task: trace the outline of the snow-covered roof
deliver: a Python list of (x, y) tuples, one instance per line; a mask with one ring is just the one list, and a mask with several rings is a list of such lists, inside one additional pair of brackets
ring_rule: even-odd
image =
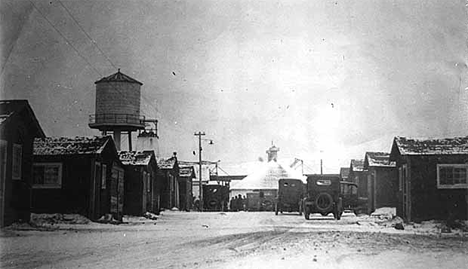
[(165, 160), (166, 159), (160, 159), (158, 162), (158, 167), (161, 169), (173, 169), (174, 166), (177, 162), (177, 158), (173, 157), (170, 158)]
[(33, 127), (37, 130), (36, 133), (36, 137), (46, 137), (34, 113), (27, 100), (0, 100), (0, 128), (9, 128), (5, 127), (8, 123), (10, 119), (12, 119), (14, 115), (26, 110), (28, 117), (32, 120), (33, 124), (29, 127)]
[(119, 154), (119, 158), (123, 165), (140, 165), (145, 166), (149, 165), (150, 162), (152, 157), (155, 156), (155, 155), (154, 151), (121, 151), (117, 154)]
[(396, 163), (394, 162), (390, 162), (390, 153), (380, 152), (367, 152), (366, 151), (364, 168), (369, 167), (396, 167)]
[(364, 171), (364, 160), (360, 159), (361, 160), (353, 159), (351, 161), (351, 166), (350, 168), (355, 172)]
[(289, 166), (282, 165), (274, 160), (269, 162), (259, 162), (258, 166), (256, 171), (250, 174), (242, 180), (231, 183), (230, 190), (249, 189), (278, 189), (278, 180), (282, 178), (295, 178), (300, 179), (304, 181), (305, 179), (301, 172), (290, 168)]
[(101, 78), (101, 79), (95, 82), (95, 84), (106, 82), (119, 82), (136, 83), (142, 85), (144, 84), (132, 78), (131, 77), (120, 72), (120, 68), (118, 71), (118, 72), (109, 76)]
[(66, 137), (56, 137), (36, 138), (34, 141), (34, 155), (76, 155), (95, 154), (100, 154), (110, 139), (111, 140), (113, 139), (109, 136), (96, 137), (76, 137), (72, 138)]
[(468, 136), (464, 137), (445, 138), (435, 139), (426, 139), (399, 137), (395, 137), (394, 142), (394, 147), (396, 146), (398, 150), (401, 155), (449, 155), (464, 154), (468, 154)]

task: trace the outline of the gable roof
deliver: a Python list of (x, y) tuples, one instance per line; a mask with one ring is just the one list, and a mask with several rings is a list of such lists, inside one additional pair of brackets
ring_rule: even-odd
[(121, 82), (134, 83), (142, 85), (144, 84), (140, 82), (135, 79), (131, 78), (131, 77), (120, 72), (120, 69), (118, 69), (118, 72), (109, 76), (101, 78), (101, 79), (95, 82), (95, 84), (97, 84), (107, 82)]
[(176, 165), (177, 164), (178, 166), (178, 162), (176, 157), (171, 157), (171, 158), (164, 160), (166, 159), (161, 159), (158, 161), (158, 165), (160, 168), (161, 169), (173, 169)]
[(93, 137), (76, 137), (72, 138), (66, 137), (56, 137), (36, 138), (34, 142), (34, 155), (77, 155), (98, 154), (102, 152), (106, 145), (110, 143), (113, 145), (113, 141), (111, 136), (104, 136), (100, 137), (97, 136)]
[(453, 155), (468, 154), (468, 136), (464, 137), (445, 138), (433, 139), (421, 139), (401, 137), (395, 137), (393, 142), (391, 154), (393, 159), (394, 154), (396, 154), (396, 149), (402, 155)]
[(301, 179), (304, 181), (305, 177), (298, 171), (294, 170), (287, 166), (283, 166), (279, 163), (273, 160), (267, 163), (261, 163), (261, 164), (256, 171), (250, 174), (242, 180), (231, 183), (231, 189), (277, 189), (279, 179), (284, 178), (292, 178)]
[(382, 152), (366, 152), (365, 157), (364, 165), (364, 169), (366, 169), (369, 167), (396, 167), (396, 163), (390, 161), (390, 153)]
[(364, 171), (364, 160), (360, 159), (361, 160), (353, 159), (351, 161), (350, 171), (356, 172), (363, 171)]
[(149, 150), (147, 151), (120, 151), (118, 152), (119, 158), (123, 165), (131, 165), (136, 166), (140, 165), (143, 166), (147, 166), (150, 164), (151, 160), (155, 155), (154, 151)]
[(30, 117), (33, 122), (34, 127), (37, 129), (37, 133), (38, 137), (46, 137), (34, 113), (27, 100), (0, 100), (0, 127), (4, 127), (11, 120), (15, 114), (18, 114), (24, 110), (26, 110)]

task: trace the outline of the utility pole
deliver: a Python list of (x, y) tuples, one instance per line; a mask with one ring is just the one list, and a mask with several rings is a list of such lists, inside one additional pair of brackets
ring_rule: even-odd
[(202, 180), (202, 148), (201, 144), (202, 138), (205, 134), (204, 132), (199, 132), (194, 134), (196, 136), (198, 136), (199, 140), (199, 194), (200, 206), (200, 210), (203, 211), (203, 199)]
[(323, 175), (323, 163), (321, 158), (320, 161), (320, 174)]

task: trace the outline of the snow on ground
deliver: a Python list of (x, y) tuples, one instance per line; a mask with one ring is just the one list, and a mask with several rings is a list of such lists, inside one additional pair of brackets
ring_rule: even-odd
[(404, 225), (405, 230), (397, 230), (392, 225), (395, 219), (388, 220), (373, 216), (357, 216), (347, 212), (340, 221), (316, 214), (308, 221), (296, 214), (281, 214), (277, 216), (270, 212), (189, 212), (163, 211), (157, 220), (133, 216), (125, 216), (122, 223), (118, 225), (89, 222), (85, 224), (69, 224), (59, 216), (54, 230), (19, 230), (12, 227), (0, 231), (1, 258), (0, 268), (381, 268), (464, 268), (468, 262), (468, 233), (460, 230), (454, 230), (447, 234), (441, 233), (440, 223), (435, 221), (418, 224)]

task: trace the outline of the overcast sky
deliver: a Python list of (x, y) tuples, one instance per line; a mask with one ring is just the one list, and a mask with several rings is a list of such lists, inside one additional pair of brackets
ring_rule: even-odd
[(429, 137), (468, 136), (467, 55), (467, 17), (465, 1), (418, 1), (414, 0), (374, 1), (307, 0), (261, 1), (186, 0), (174, 1), (112, 0), (61, 1), (74, 18), (105, 54), (97, 49), (58, 1), (34, 1), (36, 8), (29, 1), (1, 0), (0, 4), (1, 16), (1, 99), (28, 99), (47, 136), (99, 135), (87, 126), (89, 114), (94, 114), (95, 81), (116, 72), (116, 66), (124, 73), (142, 82), (142, 114), (160, 121), (161, 156), (169, 156), (176, 150), (180, 159), (197, 160), (191, 153), (199, 147), (194, 132), (204, 131), (215, 145), (204, 145), (204, 159), (219, 160), (225, 164), (255, 160), (266, 155), (265, 151), (273, 142), (280, 148), (279, 157), (295, 157), (303, 159), (319, 173), (318, 158), (324, 158), (325, 172), (337, 173), (340, 166), (349, 166), (350, 158), (363, 158), (366, 151), (390, 151), (393, 136)]

